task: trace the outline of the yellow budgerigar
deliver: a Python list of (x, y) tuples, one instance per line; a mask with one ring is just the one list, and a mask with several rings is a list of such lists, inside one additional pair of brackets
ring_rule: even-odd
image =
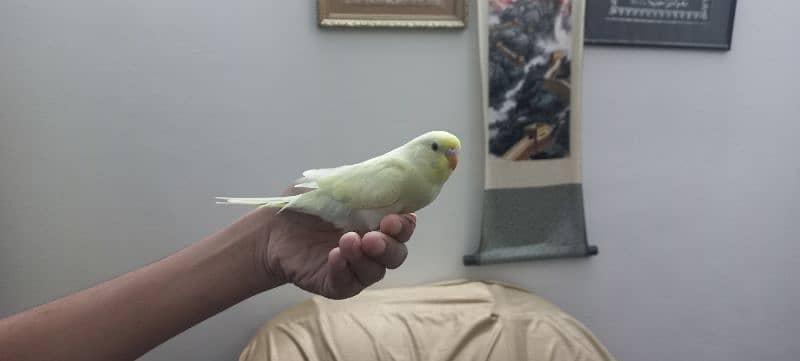
[(461, 145), (457, 137), (445, 131), (431, 131), (415, 138), (407, 143), (384, 154), (359, 163), (332, 168), (306, 170), (295, 186), (313, 190), (298, 195), (281, 197), (255, 198), (240, 198), (218, 197), (220, 204), (238, 204), (255, 205), (280, 209), (278, 213), (286, 209), (318, 216), (343, 230), (364, 232), (378, 229), (381, 219), (388, 214), (400, 214), (414, 212), (428, 205), (435, 199), (457, 165)]

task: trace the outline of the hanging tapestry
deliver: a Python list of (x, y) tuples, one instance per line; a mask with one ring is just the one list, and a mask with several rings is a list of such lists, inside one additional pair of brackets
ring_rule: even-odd
[(486, 146), (484, 198), (480, 246), (477, 252), (464, 256), (465, 265), (473, 265), (552, 258), (581, 257), (596, 254), (597, 248), (588, 244), (586, 235), (581, 181), (580, 94), (584, 4), (582, 0), (478, 0), (478, 7), (481, 67)]

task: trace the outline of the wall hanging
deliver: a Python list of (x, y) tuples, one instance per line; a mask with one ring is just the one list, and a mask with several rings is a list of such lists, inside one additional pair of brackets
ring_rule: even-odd
[(586, 17), (586, 44), (700, 48), (729, 50), (731, 46), (736, 0), (592, 0), (587, 2)]
[(465, 265), (473, 265), (552, 258), (581, 257), (596, 254), (597, 248), (588, 244), (586, 235), (582, 191), (580, 126), (581, 122), (580, 94), (584, 4), (582, 0), (478, 0), (480, 54), (486, 143), (485, 182), (480, 245), (475, 253), (464, 256)]

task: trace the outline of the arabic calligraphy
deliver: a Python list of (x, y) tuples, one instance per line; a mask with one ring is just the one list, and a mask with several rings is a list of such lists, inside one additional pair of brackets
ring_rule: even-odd
[(632, 5), (641, 6), (646, 6), (654, 8), (673, 9), (688, 9), (691, 3), (687, 0), (628, 0)]
[(690, 23), (707, 22), (709, 19), (709, 11), (711, 4), (711, 0), (610, 0), (610, 4), (608, 16), (609, 20), (641, 22), (668, 23)]

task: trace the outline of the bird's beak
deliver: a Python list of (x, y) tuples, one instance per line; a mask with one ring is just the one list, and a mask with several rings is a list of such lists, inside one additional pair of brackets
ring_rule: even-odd
[(456, 149), (452, 149), (452, 148), (447, 150), (445, 154), (447, 159), (449, 163), (449, 167), (451, 170), (455, 170), (457, 166), (458, 162), (458, 150)]

